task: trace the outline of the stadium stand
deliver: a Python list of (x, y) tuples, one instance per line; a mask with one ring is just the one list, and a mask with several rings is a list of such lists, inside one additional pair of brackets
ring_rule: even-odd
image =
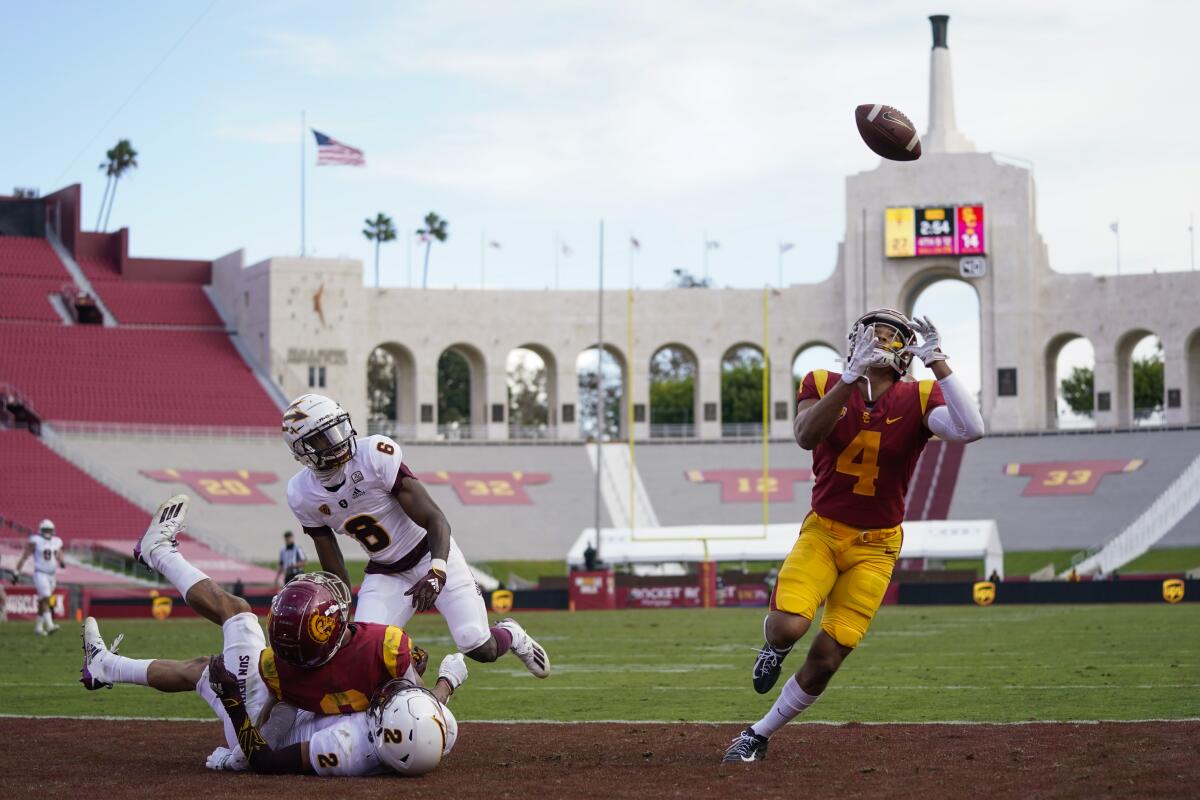
[(55, 521), (58, 535), (69, 545), (74, 540), (88, 540), (106, 537), (131, 538), (146, 527), (147, 513), (119, 495), (99, 484), (74, 465), (49, 449), (35, 436), (24, 430), (0, 430), (0, 485), (4, 486), (2, 515), (34, 531), (41, 519), (48, 517)]
[[(1012, 436), (986, 438), (966, 447), (949, 515), (951, 519), (997, 519), (1006, 551), (1096, 547), (1117, 534), (1142, 513), (1200, 452), (1200, 430), (1157, 431), (1149, 428), (1146, 432), (1099, 433), (1078, 435)], [(1100, 460), (1143, 462), (1135, 469), (1104, 475), (1090, 492), (1028, 496), (1024, 491), (1034, 477), (1006, 474), (1007, 465), (1046, 462), (1087, 462)], [(1174, 544), (1183, 544), (1172, 533), (1169, 537)]]
[(1159, 547), (1172, 547), (1195, 546), (1200, 545), (1200, 505), (1187, 514), (1158, 544)]
[(206, 326), (221, 327), (223, 323), (199, 283), (175, 282), (135, 281), (123, 279), (115, 263), (107, 259), (91, 258), (79, 258), (79, 264), (97, 292), (120, 324), (166, 325), (171, 326)]
[(144, 424), (246, 426), (278, 426), (279, 412), (248, 366), (243, 362), (223, 331), (108, 329), (91, 326), (71, 326), (36, 324), (0, 324), (0, 380), (10, 382), (31, 400), (43, 419)]
[(0, 293), (0, 319), (29, 321), (62, 322), (51, 304), (50, 296), (59, 292), (63, 286), (71, 283), (69, 274), (58, 260), (49, 244), (42, 238), (0, 236), (0, 276), (3, 280), (3, 289)]
[[(58, 570), (57, 581), (60, 586), (71, 584), (94, 586), (105, 585), (114, 585), (134, 587), (141, 585), (135, 580), (121, 574), (92, 568), (86, 565), (74, 563), (69, 559), (67, 566)], [(0, 568), (13, 570), (18, 563), (26, 538), (0, 539)], [(27, 576), (32, 575), (33, 567), (28, 559), (21, 573)]]

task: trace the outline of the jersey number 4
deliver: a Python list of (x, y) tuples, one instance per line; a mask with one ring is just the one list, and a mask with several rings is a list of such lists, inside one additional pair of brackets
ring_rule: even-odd
[(347, 533), (359, 541), (368, 552), (375, 553), (385, 549), (390, 543), (390, 537), (387, 531), (381, 527), (376, 519), (370, 515), (364, 514), (349, 519), (343, 524)]
[(873, 496), (877, 493), (875, 484), (880, 470), (877, 463), (880, 446), (881, 435), (880, 431), (861, 430), (858, 434), (847, 446), (839, 456), (836, 463), (836, 470), (841, 473), (858, 477), (852, 489), (853, 493), (864, 496)]

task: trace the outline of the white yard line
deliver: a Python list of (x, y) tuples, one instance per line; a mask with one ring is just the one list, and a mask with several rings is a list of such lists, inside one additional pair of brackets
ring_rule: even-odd
[[(1013, 727), (1018, 726), (1071, 724), (1076, 725), (1121, 724), (1168, 724), (1200, 722), (1200, 717), (1172, 719), (1155, 718), (1127, 720), (1112, 719), (1102, 720), (1042, 720), (1003, 722), (963, 720), (929, 720), (885, 722), (873, 721), (864, 722), (816, 720), (792, 723), (801, 726), (826, 726), (837, 727), (849, 725), (887, 726), (900, 725), (942, 725)], [(522, 720), (465, 720), (461, 724), (512, 725), (536, 724), (553, 725), (583, 725), (606, 724), (642, 725), (727, 725), (744, 724), (745, 720), (632, 720), (613, 719), (574, 721), (544, 719)], [(111, 716), (53, 715), (28, 715), (0, 713), (0, 719), (68, 720), (77, 721), (134, 721), (193, 722), (216, 723), (214, 718)]]

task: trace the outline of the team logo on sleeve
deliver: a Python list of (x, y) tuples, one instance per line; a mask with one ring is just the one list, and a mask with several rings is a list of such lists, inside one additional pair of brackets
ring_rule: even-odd
[(988, 581), (979, 581), (974, 584), (973, 589), (973, 599), (976, 604), (982, 606), (986, 606), (990, 605), (994, 602), (996, 595), (996, 588), (995, 583)]
[(328, 641), (331, 637), (335, 629), (337, 624), (335, 619), (327, 615), (318, 613), (311, 616), (309, 624), (309, 633), (312, 639), (318, 644), (322, 644)]
[(1185, 586), (1183, 579), (1168, 579), (1163, 581), (1162, 588), (1163, 599), (1167, 602), (1173, 604), (1181, 602), (1184, 598)]
[(320, 513), (327, 516), (331, 515), (330, 507), (326, 504), (321, 504), (318, 509)]

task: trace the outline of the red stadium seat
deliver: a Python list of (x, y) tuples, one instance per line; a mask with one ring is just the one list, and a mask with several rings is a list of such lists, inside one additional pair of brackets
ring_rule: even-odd
[(24, 430), (0, 430), (0, 483), (4, 488), (0, 501), (0, 515), (34, 531), (42, 518), (50, 518), (55, 522), (57, 534), (66, 542), (104, 538), (133, 539), (145, 530), (149, 514), (107, 488), (45, 446), (37, 437)]

